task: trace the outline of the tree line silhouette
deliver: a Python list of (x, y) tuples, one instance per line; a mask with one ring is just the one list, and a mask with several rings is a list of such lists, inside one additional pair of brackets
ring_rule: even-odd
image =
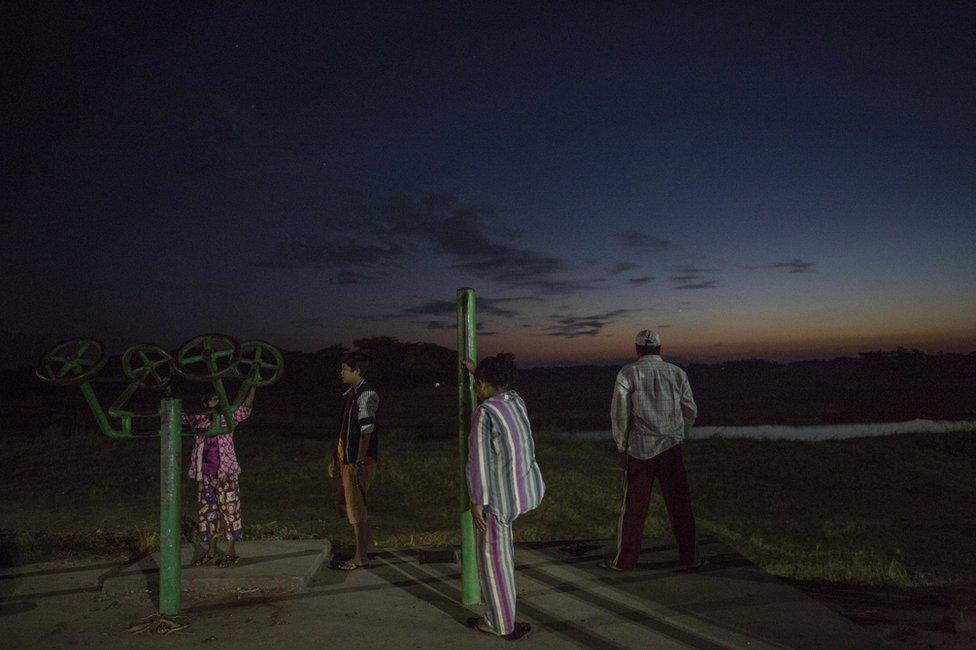
[[(898, 421), (915, 419), (976, 420), (976, 354), (930, 353), (900, 348), (892, 351), (861, 352), (858, 356), (781, 363), (757, 359), (685, 366), (699, 406), (698, 425), (815, 424)], [(279, 383), (258, 393), (254, 415), (241, 429), (277, 435), (333, 438), (342, 401), (338, 369), (343, 354), (354, 348), (366, 351), (372, 359), (371, 380), (381, 394), (380, 425), (390, 429), (408, 429), (439, 438), (457, 435), (457, 352), (432, 343), (402, 342), (393, 337), (383, 336), (355, 340), (352, 348), (334, 344), (314, 352), (284, 351), (286, 373)], [(523, 368), (517, 389), (526, 400), (535, 427), (540, 431), (606, 429), (612, 385), (619, 365)], [(51, 428), (70, 432), (94, 425), (78, 389), (48, 388), (35, 379), (31, 368), (0, 371), (0, 433), (34, 433)], [(94, 387), (106, 404), (123, 388), (119, 360), (111, 359)], [(172, 393), (183, 397), (185, 410), (195, 410), (210, 387), (173, 378)], [(143, 390), (134, 403), (149, 411), (158, 406), (159, 394)]]

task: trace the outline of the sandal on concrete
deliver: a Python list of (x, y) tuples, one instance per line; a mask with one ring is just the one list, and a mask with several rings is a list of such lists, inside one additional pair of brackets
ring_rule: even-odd
[(227, 568), (235, 566), (240, 561), (240, 557), (236, 555), (226, 555), (216, 561), (216, 566), (220, 568)]
[(337, 570), (347, 571), (351, 571), (362, 568), (367, 568), (371, 565), (368, 562), (363, 564), (356, 564), (351, 559), (341, 564), (334, 565), (333, 568)]
[(510, 633), (502, 636), (502, 638), (511, 641), (515, 641), (527, 637), (531, 631), (531, 625), (526, 622), (516, 622), (513, 631)]
[(480, 632), (494, 635), (495, 633), (488, 625), (486, 620), (482, 617), (472, 617), (467, 619), (466, 624), (468, 627)]
[[(504, 635), (498, 635), (502, 638), (510, 641), (514, 641), (528, 636), (531, 631), (531, 624), (524, 622), (516, 622), (512, 632)], [(485, 634), (497, 635), (489, 626), (485, 618), (481, 617), (472, 617), (467, 619), (466, 623), (468, 627)]]

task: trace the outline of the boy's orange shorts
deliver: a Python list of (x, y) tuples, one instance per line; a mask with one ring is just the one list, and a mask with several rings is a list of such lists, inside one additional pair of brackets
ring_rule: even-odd
[(366, 495), (375, 475), (376, 467), (375, 463), (364, 465), (360, 481), (357, 486), (356, 468), (354, 464), (340, 463), (340, 478), (336, 495), (336, 505), (341, 515), (347, 517), (350, 524), (364, 523), (368, 520)]

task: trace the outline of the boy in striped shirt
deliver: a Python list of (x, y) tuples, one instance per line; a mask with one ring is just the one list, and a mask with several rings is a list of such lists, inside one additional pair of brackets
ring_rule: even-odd
[(530, 624), (515, 621), (516, 591), (514, 577), (514, 555), (512, 523), (519, 515), (536, 508), (540, 503), (546, 489), (535, 457), (533, 437), (524, 401), (510, 388), (517, 381), (517, 368), (512, 354), (500, 354), (483, 360), (475, 367), (471, 361), (465, 361), (465, 367), (474, 374), (476, 392), (480, 403), (473, 415), (469, 434), (467, 474), (473, 520), (477, 530), (479, 571), (482, 592), (486, 601), (486, 617), (469, 619), (469, 625), (479, 631), (515, 639), (523, 637), (530, 631)]

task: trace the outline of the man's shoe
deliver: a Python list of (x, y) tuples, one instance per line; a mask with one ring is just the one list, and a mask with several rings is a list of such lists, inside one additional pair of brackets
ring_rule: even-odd
[(622, 572), (626, 570), (618, 567), (610, 560), (601, 560), (596, 564), (597, 568), (617, 572)]

